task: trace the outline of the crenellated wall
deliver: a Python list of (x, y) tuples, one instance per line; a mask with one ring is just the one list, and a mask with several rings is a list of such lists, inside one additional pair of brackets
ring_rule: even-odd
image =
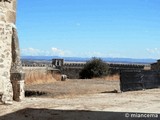
[(1, 101), (4, 103), (11, 103), (13, 99), (14, 100), (20, 101), (24, 96), (24, 88), (23, 90), (24, 84), (24, 75), (21, 64), (20, 57), (20, 53), (18, 41), (17, 31), (15, 26), (16, 18), (16, 0), (0, 0), (0, 85)]
[[(68, 75), (67, 76), (68, 78), (73, 79), (77, 79), (79, 78), (79, 74), (81, 70), (82, 70), (86, 63), (87, 62), (67, 62), (62, 59), (53, 59), (51, 63), (51, 61), (48, 61), (44, 62), (46, 61), (26, 60), (22, 60), (22, 64), (24, 68), (30, 67), (33, 68), (37, 69), (35, 68), (40, 67), (46, 67), (46, 70), (51, 71), (55, 71), (59, 70), (61, 73), (62, 74)], [(123, 70), (143, 70), (146, 65), (138, 64), (129, 64), (113, 63), (108, 63), (110, 72), (110, 74), (117, 74), (121, 72)], [(58, 62), (59, 61), (60, 61), (62, 62)], [(61, 64), (58, 63), (63, 63)], [(58, 64), (57, 66), (57, 62)]]

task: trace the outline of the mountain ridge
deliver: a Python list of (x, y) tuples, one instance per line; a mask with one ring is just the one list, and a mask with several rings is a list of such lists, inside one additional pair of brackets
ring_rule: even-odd
[[(121, 63), (136, 64), (149, 64), (154, 63), (158, 60), (157, 59), (143, 58), (145, 59), (133, 58), (119, 58), (103, 57), (99, 57), (97, 58), (101, 58), (103, 61), (111, 63)], [(74, 62), (85, 62), (91, 59), (92, 58), (86, 57), (68, 57), (52, 56), (21, 56), (21, 59), (24, 60), (34, 60), (47, 61), (51, 61), (53, 59), (64, 59), (65, 61)]]

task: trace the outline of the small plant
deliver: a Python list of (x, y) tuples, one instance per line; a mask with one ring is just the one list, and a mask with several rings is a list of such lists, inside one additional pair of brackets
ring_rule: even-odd
[(93, 57), (91, 60), (87, 61), (87, 62), (84, 67), (80, 73), (80, 75), (79, 73), (81, 79), (87, 79), (85, 78), (90, 79), (96, 77), (101, 77), (105, 76), (109, 74), (109, 68), (108, 64), (103, 61), (103, 60), (99, 58)]

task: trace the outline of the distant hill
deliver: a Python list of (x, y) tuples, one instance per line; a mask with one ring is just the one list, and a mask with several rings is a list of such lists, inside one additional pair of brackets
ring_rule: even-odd
[[(53, 59), (57, 58), (61, 58), (65, 60), (65, 61), (74, 62), (85, 62), (91, 59), (91, 58), (74, 57), (67, 57), (51, 56), (21, 56), (21, 59), (24, 60), (34, 60), (47, 61), (51, 61)], [(113, 63), (121, 63), (136, 64), (149, 64), (153, 63), (157, 61), (157, 59), (142, 59), (126, 58), (100, 58), (102, 59), (106, 62)]]

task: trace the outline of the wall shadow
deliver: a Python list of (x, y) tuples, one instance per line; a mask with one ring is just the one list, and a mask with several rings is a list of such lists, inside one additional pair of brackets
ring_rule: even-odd
[(156, 116), (157, 114), (153, 116), (148, 118), (144, 117), (138, 117), (138, 116), (136, 112), (135, 114), (137, 115), (136, 119), (135, 117), (131, 117), (131, 113), (132, 115), (133, 113), (117, 112), (106, 112), (96, 111), (78, 110), (62, 110), (44, 109), (27, 108), (2, 116), (0, 116), (0, 120), (160, 120), (160, 115)]

